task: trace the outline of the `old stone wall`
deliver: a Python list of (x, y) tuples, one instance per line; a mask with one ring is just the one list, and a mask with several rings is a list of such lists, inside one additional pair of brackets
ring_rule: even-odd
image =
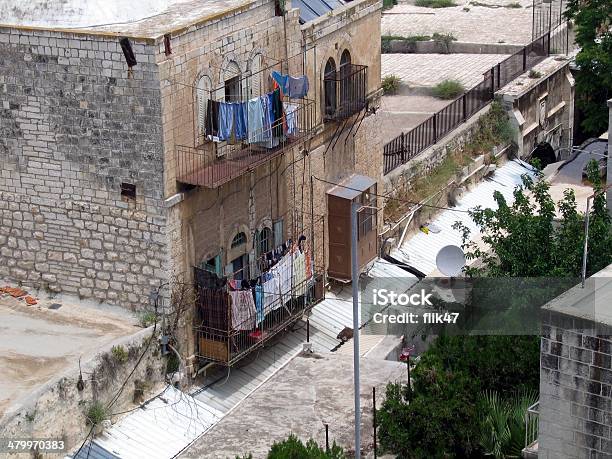
[(611, 326), (552, 311), (545, 311), (543, 318), (543, 331), (541, 345), (540, 392), (539, 415), (539, 458), (548, 459), (586, 457), (608, 458), (612, 455), (612, 329)]
[(559, 152), (560, 158), (567, 158), (569, 149), (573, 143), (574, 82), (569, 70), (569, 62), (564, 60), (559, 61), (556, 57), (551, 57), (534, 67), (533, 73), (526, 73), (496, 93), (496, 97), (501, 101), (517, 133), (515, 142), (518, 148), (519, 157), (527, 157), (539, 143), (545, 142), (550, 144), (555, 152)]
[[(160, 356), (159, 346), (156, 337), (152, 338), (151, 329), (146, 329), (134, 336), (122, 339), (100, 352), (93, 360), (81, 362), (80, 370), (77, 365), (65, 374), (61, 375), (30, 395), (28, 400), (20, 407), (0, 418), (0, 436), (6, 438), (28, 438), (63, 439), (68, 453), (79, 447), (92, 429), (87, 420), (88, 411), (94, 403), (98, 402), (105, 407), (119, 394), (115, 403), (107, 409), (104, 418), (116, 422), (123, 412), (133, 408), (159, 390), (164, 381), (166, 373), (166, 360)], [(144, 355), (133, 374), (128, 378), (142, 355)], [(83, 387), (79, 389), (79, 375), (82, 375)], [(113, 345), (123, 352), (112, 352)], [(49, 454), (44, 457), (55, 458), (57, 454)]]
[[(159, 77), (152, 45), (142, 41), (131, 42), (138, 63), (130, 75), (117, 37), (111, 36), (2, 28), (0, 32), (0, 207), (3, 216), (0, 231), (0, 277), (36, 287), (107, 301), (136, 309), (146, 301), (151, 287), (165, 278), (163, 266), (166, 256), (165, 223), (162, 186), (163, 162)], [(136, 185), (136, 199), (121, 197), (122, 182)]]

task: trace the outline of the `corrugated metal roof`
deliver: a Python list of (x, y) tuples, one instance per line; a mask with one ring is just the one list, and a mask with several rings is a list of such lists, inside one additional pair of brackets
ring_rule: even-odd
[(375, 180), (369, 177), (356, 174), (354, 174), (339, 183), (341, 184), (334, 187), (327, 192), (328, 194), (346, 199), (351, 200), (358, 196), (363, 192), (369, 189), (372, 185), (377, 184)]
[[(135, 458), (166, 459), (174, 457), (228, 413), (302, 351), (303, 344), (306, 340), (306, 320), (300, 320), (293, 328), (279, 335), (273, 342), (243, 359), (235, 367), (218, 370), (207, 378), (209, 386), (202, 387), (187, 395), (169, 386), (163, 395), (155, 399), (144, 408), (136, 410), (117, 423), (92, 442), (92, 450), (97, 453), (99, 459), (128, 459)], [(313, 308), (309, 316), (310, 328), (310, 341), (315, 352), (326, 352), (337, 348), (341, 341), (336, 338), (339, 332), (346, 327), (352, 328), (352, 305), (351, 286), (347, 285), (335, 293), (327, 292), (324, 300)], [(365, 275), (365, 279), (402, 279), (411, 285), (418, 281), (416, 277), (387, 261), (376, 259)], [(81, 450), (78, 459), (86, 459)], [(372, 346), (365, 346), (364, 353)]]
[[(401, 263), (411, 266), (428, 275), (436, 270), (436, 257), (440, 249), (447, 245), (454, 245), (461, 246), (462, 240), (461, 233), (451, 227), (458, 220), (471, 230), (473, 234), (479, 234), (479, 229), (467, 213), (447, 210), (442, 212), (431, 223), (440, 229), (439, 233), (430, 232), (427, 234), (420, 232), (409, 239), (399, 248), (392, 250), (390, 255)], [(514, 160), (509, 161), (497, 170), (490, 179), (485, 180), (477, 185), (473, 190), (461, 197), (455, 209), (464, 211), (480, 206), (484, 208), (498, 208), (493, 196), (495, 191), (499, 191), (505, 198), (508, 203), (512, 203), (514, 199), (513, 193), (517, 185), (522, 184), (521, 176), (532, 171), (531, 167), (522, 161)]]
[(145, 405), (135, 410), (98, 436), (78, 453), (77, 459), (95, 458), (100, 459), (113, 459), (170, 458), (176, 456), (188, 445), (216, 423), (224, 414), (171, 386), (167, 386), (162, 393)]
[(292, 0), (292, 7), (300, 9), (300, 23), (306, 23), (324, 15), (334, 9), (344, 5), (343, 0)]

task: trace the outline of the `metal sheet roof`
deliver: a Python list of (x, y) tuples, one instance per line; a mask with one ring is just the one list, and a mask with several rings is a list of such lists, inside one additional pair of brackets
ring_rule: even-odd
[[(188, 395), (169, 386), (164, 392), (145, 407), (132, 412), (93, 441), (91, 451), (95, 451), (99, 459), (129, 459), (133, 458), (168, 459), (176, 456), (221, 419), (302, 351), (303, 344), (306, 340), (306, 321), (301, 319), (293, 328), (279, 335), (273, 342), (250, 355), (231, 368), (220, 369), (208, 378), (207, 386), (200, 387)], [(341, 342), (335, 337), (346, 327), (352, 328), (352, 305), (351, 286), (347, 285), (334, 293), (328, 291), (324, 300), (313, 308), (309, 316), (310, 328), (310, 341), (315, 352), (327, 352), (338, 348)], [(411, 285), (419, 281), (416, 277), (387, 261), (376, 259), (362, 279), (400, 279)], [(77, 459), (85, 459), (86, 455), (82, 450)], [(365, 346), (364, 353), (372, 347)]]
[(292, 0), (292, 7), (300, 9), (300, 21), (302, 24), (313, 20), (324, 15), (334, 9), (344, 5), (343, 0)]
[[(460, 221), (471, 230), (473, 234), (478, 234), (479, 230), (475, 223), (467, 213), (450, 210), (442, 211), (431, 223), (439, 228), (440, 232), (435, 234), (431, 232), (427, 234), (420, 232), (404, 242), (402, 246), (391, 251), (391, 256), (402, 263), (415, 268), (428, 275), (436, 270), (436, 256), (440, 249), (447, 245), (454, 245), (461, 246), (462, 240), (461, 233), (451, 227), (455, 222)], [(497, 170), (490, 179), (485, 180), (477, 185), (474, 189), (462, 196), (455, 209), (464, 211), (472, 209), (478, 206), (495, 209), (497, 205), (493, 197), (494, 191), (499, 191), (510, 205), (514, 200), (513, 192), (516, 186), (522, 183), (522, 175), (526, 173), (533, 175), (531, 167), (522, 161), (515, 160), (509, 161)]]
[(188, 445), (216, 423), (224, 414), (171, 386), (167, 386), (164, 391), (147, 404), (135, 410), (83, 447), (76, 458), (121, 459), (161, 458), (166, 459), (177, 455)]
[(360, 195), (364, 191), (368, 190), (372, 185), (377, 184), (375, 180), (369, 177), (356, 174), (354, 174), (342, 181), (339, 185), (334, 187), (327, 192), (329, 194), (346, 199), (351, 200)]

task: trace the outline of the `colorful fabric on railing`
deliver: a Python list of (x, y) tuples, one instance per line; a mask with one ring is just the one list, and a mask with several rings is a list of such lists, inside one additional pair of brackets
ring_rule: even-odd
[(281, 138), (283, 135), (283, 107), (280, 94), (280, 90), (276, 88), (276, 90), (268, 94), (269, 104), (269, 109), (271, 112), (270, 116), (272, 127), (272, 133), (273, 137), (277, 138)]
[(263, 321), (265, 316), (264, 303), (264, 289), (263, 285), (256, 285), (254, 289), (255, 299), (255, 305), (257, 314), (256, 321), (256, 325), (259, 325)]
[(306, 270), (305, 257), (303, 253), (298, 250), (293, 254), (293, 291), (296, 296), (301, 296), (305, 294), (306, 290)]
[(307, 76), (304, 75), (299, 77), (293, 77), (289, 76), (288, 91), (287, 95), (291, 98), (303, 98), (307, 95), (309, 88), (309, 82)]
[(298, 106), (294, 104), (290, 104), (286, 103), (288, 104), (284, 104), (286, 120), (286, 127), (287, 127), (286, 131), (287, 135), (298, 135), (298, 129), (297, 110)]
[(279, 142), (278, 138), (273, 135), (274, 115), (273, 107), (271, 98), (272, 92), (261, 97), (261, 101), (263, 109), (264, 115), (264, 142), (266, 143), (261, 144), (267, 148), (273, 148), (277, 146)]
[(246, 115), (247, 108), (245, 102), (233, 103), (233, 108), (235, 121), (234, 126), (235, 139), (239, 140), (243, 140), (247, 138), (247, 113)]
[(264, 111), (261, 96), (248, 101), (247, 106), (247, 121), (248, 139), (249, 143), (265, 142), (264, 119)]
[(280, 296), (280, 285), (279, 276), (272, 273), (268, 273), (264, 278), (267, 280), (262, 284), (263, 288), (264, 299), (263, 304), (264, 310), (266, 314), (272, 311), (283, 305)]
[(244, 290), (242, 291), (233, 291), (229, 292), (231, 299), (231, 320), (233, 330), (252, 330), (256, 325), (256, 317), (257, 313), (253, 296), (251, 290)]
[(290, 77), (277, 71), (272, 71), (271, 76), (273, 79), (278, 85), (283, 94), (286, 95), (289, 93), (289, 81)]
[(220, 141), (230, 140), (232, 135), (234, 122), (234, 111), (231, 103), (219, 102), (219, 122), (218, 120), (219, 129), (218, 136)]

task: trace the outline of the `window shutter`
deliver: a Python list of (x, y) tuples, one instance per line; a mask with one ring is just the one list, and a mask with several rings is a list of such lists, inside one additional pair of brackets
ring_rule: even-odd
[(250, 85), (251, 97), (257, 97), (261, 96), (261, 83), (262, 71), (261, 73), (262, 65), (262, 54), (257, 54), (252, 58), (251, 65), (251, 70)]

